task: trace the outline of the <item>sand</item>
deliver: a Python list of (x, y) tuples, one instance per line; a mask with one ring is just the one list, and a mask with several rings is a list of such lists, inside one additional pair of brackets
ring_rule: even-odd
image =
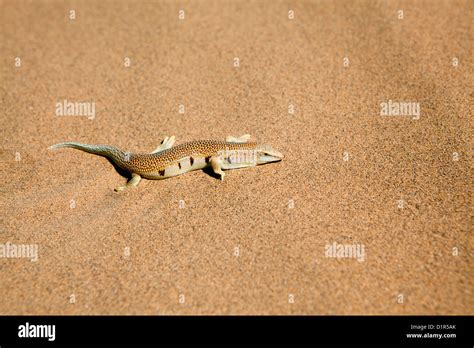
[[(472, 16), (474, 7), (472, 1), (192, 1), (2, 1), (1, 154), (2, 165), (0, 246), (27, 245), (38, 250), (36, 262), (27, 257), (0, 257), (0, 314), (473, 314), (472, 172), (470, 166), (472, 143)], [(108, 144), (134, 152), (151, 152), (165, 136), (175, 135), (178, 143), (198, 139), (218, 139), (250, 133), (253, 140), (270, 144), (287, 156), (279, 163), (228, 172), (223, 182), (201, 171), (162, 181), (143, 180), (137, 189), (118, 194), (112, 190), (126, 181), (106, 159), (70, 149), (47, 151), (47, 147), (61, 141)], [(56, 116), (56, 104), (65, 101), (95, 103), (95, 116)], [(418, 102), (420, 114), (381, 116), (382, 102)], [(359, 246), (359, 257), (328, 257), (327, 247)], [(294, 19), (288, 19), (288, 10), (294, 10)], [(75, 10), (75, 19), (69, 19), (71, 9)], [(179, 19), (179, 10), (184, 9), (184, 19)]]

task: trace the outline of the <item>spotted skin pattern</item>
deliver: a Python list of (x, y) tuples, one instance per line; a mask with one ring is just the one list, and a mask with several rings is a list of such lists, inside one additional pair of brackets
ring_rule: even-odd
[[(137, 186), (142, 177), (149, 179), (163, 179), (210, 166), (223, 180), (224, 176), (222, 169), (233, 169), (253, 166), (260, 164), (278, 161), (284, 158), (282, 154), (268, 146), (247, 141), (250, 136), (245, 135), (239, 138), (227, 137), (226, 141), (214, 140), (201, 140), (193, 141), (173, 146), (175, 137), (166, 137), (158, 148), (151, 154), (129, 153), (108, 145), (92, 145), (73, 142), (66, 142), (53, 145), (49, 149), (66, 148), (73, 148), (109, 158), (114, 164), (133, 175), (127, 185), (119, 187), (115, 191), (121, 191), (131, 186)], [(251, 161), (247, 159), (235, 164), (227, 153), (232, 151), (236, 152), (240, 151), (247, 154), (252, 153), (256, 156), (260, 156), (258, 162), (256, 157)]]
[(190, 165), (193, 166), (197, 158), (204, 158), (208, 164), (210, 157), (217, 156), (220, 151), (241, 150), (255, 150), (257, 143), (253, 142), (245, 143), (236, 143), (214, 140), (199, 140), (181, 144), (156, 154), (131, 154), (129, 163), (127, 163), (128, 170), (146, 177), (146, 174), (162, 170), (174, 165), (180, 169), (183, 158), (189, 158)]

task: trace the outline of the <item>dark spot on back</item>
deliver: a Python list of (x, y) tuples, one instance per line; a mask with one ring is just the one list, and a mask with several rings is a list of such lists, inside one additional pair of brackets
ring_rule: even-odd
[(192, 157), (190, 157), (190, 165), (192, 166), (194, 162), (194, 158)]
[(178, 164), (179, 169), (181, 169), (181, 163), (179, 161)]
[(205, 162), (206, 164), (210, 162), (211, 157), (210, 156), (206, 156), (208, 157), (205, 157)]
[(165, 174), (165, 169), (161, 170), (159, 170), (159, 174), (160, 176), (164, 176)]

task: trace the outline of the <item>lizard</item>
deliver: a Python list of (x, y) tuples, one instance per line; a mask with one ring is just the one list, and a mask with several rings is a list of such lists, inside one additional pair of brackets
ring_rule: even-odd
[(108, 158), (113, 164), (131, 175), (129, 180), (125, 185), (115, 188), (116, 193), (132, 187), (137, 187), (142, 178), (149, 179), (163, 179), (172, 177), (192, 171), (209, 167), (223, 180), (225, 175), (224, 170), (251, 167), (262, 164), (281, 161), (284, 157), (280, 152), (267, 145), (249, 141), (250, 135), (246, 134), (239, 137), (227, 136), (225, 141), (217, 140), (200, 140), (187, 142), (174, 147), (175, 136), (165, 137), (159, 146), (150, 153), (130, 153), (109, 145), (92, 145), (75, 142), (64, 142), (49, 146), (50, 150), (61, 148), (73, 148)]

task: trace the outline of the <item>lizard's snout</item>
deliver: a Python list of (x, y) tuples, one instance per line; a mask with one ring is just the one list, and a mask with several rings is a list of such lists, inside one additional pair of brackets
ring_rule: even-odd
[(266, 145), (264, 146), (263, 146), (259, 149), (258, 158), (257, 157), (258, 164), (270, 163), (273, 162), (281, 161), (284, 157), (284, 155), (280, 152), (267, 145)]

